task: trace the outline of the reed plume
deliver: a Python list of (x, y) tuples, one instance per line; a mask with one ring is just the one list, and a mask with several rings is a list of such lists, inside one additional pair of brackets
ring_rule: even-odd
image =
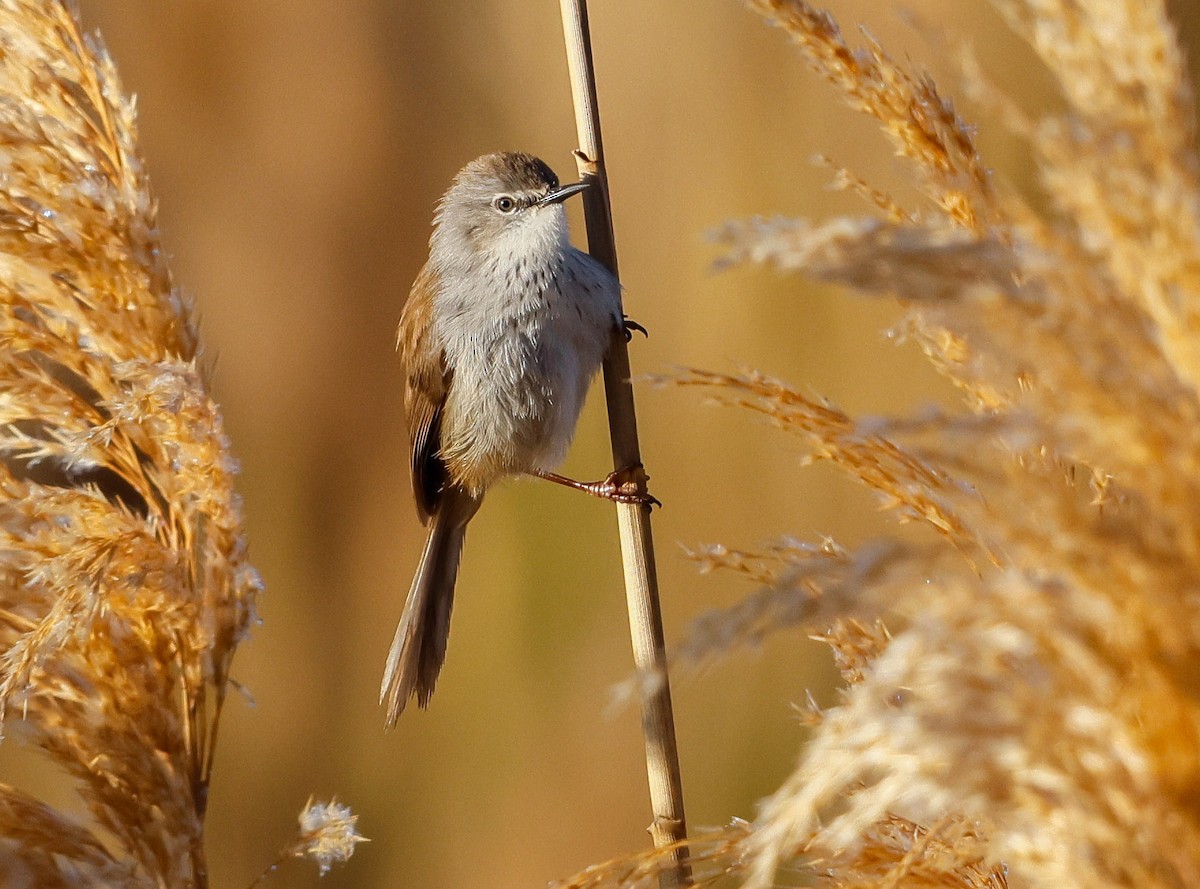
[[(679, 654), (690, 663), (789, 627), (830, 643), (846, 684), (838, 706), (810, 713), (815, 729), (793, 772), (752, 821), (699, 839), (692, 853), (701, 884), (732, 875), (754, 888), (800, 879), (838, 887), (1186, 887), (1200, 883), (1200, 456), (1200, 186), (1194, 98), (1165, 5), (1141, 0), (992, 0), (992, 5), (1033, 48), (1059, 86), (1063, 108), (1040, 118), (1025, 111), (963, 58), (962, 75), (981, 108), (1027, 136), (1039, 167), (1041, 195), (1029, 196), (988, 172), (970, 127), (929, 76), (894, 61), (877, 42), (852, 47), (832, 17), (798, 0), (751, 0), (749, 5), (790, 36), (803, 55), (854, 107), (877, 120), (925, 198), (913, 208), (839, 170), (837, 181), (863, 195), (877, 211), (871, 217), (823, 222), (777, 219), (730, 223), (717, 234), (726, 263), (756, 263), (898, 301), (906, 309), (901, 329), (963, 393), (960, 409), (857, 419), (796, 387), (760, 374), (687, 371), (670, 379), (767, 418), (873, 491), (899, 521), (920, 523), (933, 532), (922, 542), (879, 541), (857, 548), (785, 538), (761, 549), (699, 548), (692, 553), (703, 569), (726, 569), (757, 584), (757, 592), (731, 609), (704, 617)], [(645, 858), (589, 871), (563, 886), (650, 886), (659, 862)]]
[(236, 467), (201, 356), (190, 304), (171, 279), (156, 229), (156, 210), (136, 140), (133, 103), (124, 96), (113, 64), (97, 38), (84, 35), (68, 4), (54, 0), (0, 1), (0, 442), (0, 699), (7, 733), (40, 749), (71, 776), (94, 821), (81, 825), (15, 787), (0, 785), (0, 878), (6, 885), (201, 887), (207, 885), (203, 825), (219, 720), (235, 649), (251, 626), (260, 580), (247, 558), (241, 503), (234, 487)]

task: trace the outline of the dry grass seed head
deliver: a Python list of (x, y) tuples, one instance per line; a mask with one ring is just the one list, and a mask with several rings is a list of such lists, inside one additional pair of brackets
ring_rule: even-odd
[(258, 580), (246, 557), (240, 502), (233, 488), (234, 462), (202, 369), (190, 307), (172, 282), (159, 245), (154, 205), (137, 148), (132, 104), (124, 97), (111, 60), (62, 2), (6, 0), (0, 4), (0, 158), (5, 174), (0, 193), (0, 631), (0, 702), (22, 737), (46, 750), (75, 778), (92, 814), (113, 841), (107, 845), (11, 788), (0, 788), (0, 813), (20, 812), (30, 825), (21, 842), (4, 846), (6, 874), (28, 871), (38, 885), (204, 885), (202, 826), (216, 725), (233, 652), (252, 619)]
[[(845, 552), (790, 590), (785, 567), (755, 577), (766, 586), (745, 604), (702, 623), (692, 643), (702, 653), (761, 638), (775, 621), (800, 625), (844, 652), (849, 686), (843, 704), (826, 711), (798, 767), (739, 843), (754, 886), (769, 885), (801, 855), (840, 886), (1003, 886), (1007, 874), (1030, 886), (1186, 886), (1200, 884), (1199, 717), (1193, 676), (1200, 651), (1200, 533), (1195, 512), (1200, 474), (1196, 361), (1200, 212), (1193, 105), (1173, 34), (1160, 3), (995, 0), (1061, 81), (1067, 111), (1041, 121), (1005, 114), (1031, 134), (1058, 217), (1044, 220), (1020, 196), (987, 177), (963, 125), (925, 77), (902, 71), (873, 44), (851, 51), (828, 15), (799, 2), (756, 0), (751, 5), (785, 28), (852, 105), (878, 118), (944, 215), (941, 222), (923, 222), (858, 187), (889, 221), (772, 221), (730, 226), (722, 235), (733, 261), (762, 262), (904, 301), (919, 345), (965, 392), (970, 413), (859, 422), (759, 375), (682, 374), (679, 382), (716, 389), (722, 399), (767, 415), (911, 515), (924, 519), (961, 553), (986, 552), (991, 560), (927, 567), (897, 557), (891, 570), (830, 596), (838, 581), (877, 561), (879, 547)], [(705, 559), (746, 574), (746, 557)], [(895, 843), (896, 839), (950, 836), (943, 848), (932, 841)], [(863, 631), (882, 615), (891, 630)]]

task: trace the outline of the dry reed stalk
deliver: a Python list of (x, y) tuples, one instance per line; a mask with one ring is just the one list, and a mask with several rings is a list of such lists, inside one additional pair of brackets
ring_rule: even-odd
[[(663, 889), (690, 885), (685, 839), (687, 834), (682, 783), (673, 716), (649, 505), (616, 504), (635, 667), (641, 675), (660, 676), (660, 681), (642, 686), (640, 699), (651, 803), (654, 816), (650, 831), (654, 843), (673, 864), (658, 876)], [(617, 257), (609, 203), (586, 4), (585, 0), (562, 0), (561, 11), (579, 142), (577, 159), (581, 176), (594, 184), (583, 195), (589, 252), (617, 275)], [(602, 368), (615, 469), (642, 467), (628, 353), (625, 342), (618, 332), (614, 337)]]
[(69, 886), (200, 887), (207, 885), (203, 825), (218, 725), (234, 651), (252, 624), (260, 580), (247, 558), (241, 504), (233, 485), (236, 468), (200, 355), (190, 304), (172, 282), (156, 231), (156, 210), (136, 141), (133, 105), (122, 93), (113, 63), (96, 38), (84, 35), (69, 4), (55, 0), (0, 0), (0, 442), (0, 699), (8, 732), (41, 749), (72, 778), (95, 823), (79, 824), (14, 787), (0, 786), (0, 881), (6, 885)]
[[(1065, 109), (1036, 120), (974, 74), (975, 92), (1032, 141), (1050, 211), (1044, 212), (986, 171), (969, 129), (930, 78), (893, 62), (875, 42), (852, 48), (830, 16), (797, 0), (750, 0), (856, 108), (878, 119), (928, 200), (910, 209), (844, 173), (838, 178), (867, 198), (885, 219), (775, 220), (731, 224), (718, 234), (729, 262), (762, 264), (899, 300), (908, 311), (903, 327), (964, 394), (960, 411), (860, 420), (765, 375), (684, 372), (673, 379), (767, 417), (876, 493), (883, 507), (934, 532), (923, 546), (882, 541), (856, 549), (786, 539), (758, 551), (709, 547), (693, 554), (704, 568), (726, 568), (761, 585), (755, 596), (700, 623), (680, 656), (691, 663), (786, 627), (799, 627), (832, 645), (847, 685), (839, 704), (822, 713), (811, 707), (815, 730), (794, 771), (762, 806), (756, 820), (693, 852), (700, 885), (733, 873), (752, 887), (776, 885), (791, 873), (837, 887), (1043, 887), (1183, 889), (1200, 881), (1200, 511), (1200, 184), (1194, 99), (1163, 3), (1152, 0), (991, 0), (1057, 78)], [(610, 866), (607, 880), (590, 871), (588, 887), (648, 885)]]

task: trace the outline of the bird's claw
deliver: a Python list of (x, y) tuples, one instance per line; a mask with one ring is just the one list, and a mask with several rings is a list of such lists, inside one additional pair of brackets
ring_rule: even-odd
[(648, 332), (645, 327), (625, 316), (622, 322), (622, 333), (627, 343), (632, 340), (634, 331), (640, 332), (644, 336), (648, 338)]

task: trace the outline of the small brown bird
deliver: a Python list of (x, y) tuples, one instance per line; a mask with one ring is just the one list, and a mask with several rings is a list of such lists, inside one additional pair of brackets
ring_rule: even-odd
[(652, 501), (618, 472), (599, 482), (577, 482), (552, 473), (568, 449), (588, 388), (616, 332), (629, 334), (621, 309), (619, 282), (605, 267), (571, 245), (562, 201), (588, 187), (585, 182), (562, 186), (544, 161), (524, 153), (497, 153), (474, 160), (459, 172), (437, 207), (428, 260), (415, 281), (402, 313), (396, 344), (405, 368), (404, 399), (409, 434), (412, 484), (419, 516), (429, 527), (428, 537), (391, 647), (380, 691), (391, 727), (413, 694), (426, 707), (445, 657), (454, 588), (467, 524), (478, 510), (486, 490), (503, 477), (529, 473), (623, 503)]

